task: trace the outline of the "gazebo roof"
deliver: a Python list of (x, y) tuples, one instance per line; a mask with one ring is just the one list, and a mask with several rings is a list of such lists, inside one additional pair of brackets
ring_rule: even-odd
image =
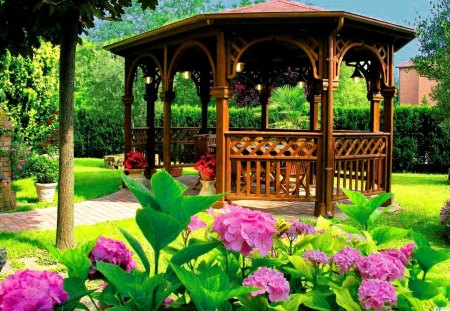
[(344, 18), (345, 22), (344, 28), (350, 31), (363, 32), (365, 36), (382, 36), (384, 41), (389, 41), (394, 43), (395, 52), (400, 49), (414, 38), (415, 34), (413, 29), (387, 22), (344, 11), (331, 11), (288, 0), (273, 0), (268, 2), (206, 14), (202, 14), (178, 21), (154, 30), (108, 45), (105, 49), (122, 56), (132, 55), (138, 49), (149, 44), (153, 47), (164, 44), (175, 39), (183, 41), (188, 36), (195, 36), (212, 29), (229, 28), (234, 27), (238, 30), (245, 30), (251, 27), (263, 30), (272, 28), (272, 26), (283, 27), (298, 25), (307, 31), (318, 31), (318, 29), (335, 27), (338, 19)]
[(248, 6), (230, 9), (219, 12), (217, 13), (247, 13), (280, 12), (306, 12), (321, 11), (325, 11), (324, 9), (304, 4), (293, 1), (287, 0), (274, 0), (267, 2), (261, 3)]

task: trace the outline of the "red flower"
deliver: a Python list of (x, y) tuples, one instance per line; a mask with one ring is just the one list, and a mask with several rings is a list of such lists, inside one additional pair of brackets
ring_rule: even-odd
[(126, 154), (126, 161), (125, 159), (124, 165), (127, 169), (138, 168), (144, 168), (148, 166), (147, 162), (141, 152), (135, 151), (130, 151), (130, 152)]
[(207, 152), (206, 154), (202, 155), (199, 161), (195, 163), (194, 169), (200, 172), (200, 174), (204, 174), (208, 179), (214, 179), (216, 174), (216, 161), (214, 157), (211, 153)]

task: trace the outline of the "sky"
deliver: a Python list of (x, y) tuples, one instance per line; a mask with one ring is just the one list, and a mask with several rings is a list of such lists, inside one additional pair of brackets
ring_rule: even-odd
[[(330, 10), (345, 11), (355, 13), (409, 27), (413, 28), (414, 22), (418, 16), (427, 16), (430, 12), (429, 0), (303, 0), (295, 0), (298, 2), (307, 2), (315, 6)], [(418, 53), (418, 41), (414, 40), (395, 54), (395, 66), (404, 61), (408, 61)], [(223, 0), (222, 3), (228, 7), (241, 1), (231, 0)]]

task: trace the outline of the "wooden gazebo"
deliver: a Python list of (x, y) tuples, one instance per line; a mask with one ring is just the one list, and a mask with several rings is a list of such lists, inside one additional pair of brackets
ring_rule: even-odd
[[(286, 0), (274, 0), (268, 2), (211, 14), (198, 15), (110, 45), (106, 49), (125, 58), (125, 94), (122, 98), (125, 109), (125, 152), (135, 149), (143, 151), (149, 160), (151, 170), (159, 166), (169, 169), (175, 166), (192, 165), (193, 136), (204, 133), (216, 133), (217, 192), (227, 192), (226, 201), (241, 199), (301, 201), (315, 202), (315, 215), (334, 215), (333, 201), (344, 198), (342, 188), (349, 188), (370, 195), (391, 190), (394, 96), (396, 92), (394, 85), (394, 53), (414, 38), (414, 31), (408, 28), (347, 12), (326, 10)], [(365, 78), (371, 110), (370, 132), (333, 131), (333, 93), (339, 86), (340, 66), (344, 62)], [(268, 128), (268, 109), (272, 89), (279, 73), (288, 69), (296, 74), (300, 82), (304, 83), (305, 93), (310, 104), (310, 131), (280, 130)], [(250, 74), (259, 79), (260, 101), (262, 111), (260, 129), (230, 129), (229, 124), (229, 100), (233, 93), (229, 82), (240, 74)], [(176, 72), (190, 72), (202, 104), (202, 121), (198, 128), (171, 128), (171, 104), (174, 98), (173, 82)], [(147, 128), (132, 128), (133, 84), (137, 73), (141, 68), (146, 76)], [(161, 87), (160, 97), (164, 104), (164, 128), (155, 128), (155, 102)], [(216, 128), (207, 128), (207, 107), (212, 95), (217, 100)], [(380, 105), (383, 101), (383, 127), (380, 128)]]

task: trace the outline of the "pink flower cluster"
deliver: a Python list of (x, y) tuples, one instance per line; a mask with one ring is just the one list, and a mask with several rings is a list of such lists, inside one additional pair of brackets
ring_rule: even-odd
[(33, 311), (37, 310), (42, 311), (49, 311), (53, 310), (55, 305), (63, 303), (69, 299), (69, 295), (63, 288), (63, 278), (54, 272), (25, 270), (23, 271), (18, 271), (13, 275), (11, 275), (0, 284), (0, 310), (5, 311), (10, 310)]
[(381, 253), (374, 253), (357, 261), (357, 266), (361, 274), (364, 279), (377, 279), (387, 281), (398, 279), (403, 279), (405, 267), (401, 261), (387, 254)]
[(199, 229), (207, 227), (206, 223), (205, 223), (197, 216), (195, 215), (191, 217), (191, 221), (189, 225), (187, 226), (187, 230), (192, 231), (190, 232), (195, 231)]
[(406, 267), (408, 264), (411, 258), (415, 246), (414, 242), (409, 244), (399, 249), (387, 249), (379, 251), (381, 252), (381, 253), (389, 256), (399, 261)]
[(107, 263), (114, 264), (119, 266), (128, 272), (136, 267), (136, 262), (132, 258), (133, 253), (127, 249), (123, 242), (99, 236), (96, 244), (89, 255), (89, 257), (92, 263), (90, 272), (89, 273), (91, 276), (95, 274), (96, 261), (102, 261)]
[(310, 262), (315, 265), (318, 265), (322, 264), (324, 266), (328, 264), (330, 260), (326, 254), (318, 250), (309, 250), (303, 253), (303, 259)]
[(246, 286), (259, 287), (260, 289), (255, 291), (251, 293), (251, 296), (256, 296), (267, 292), (269, 295), (269, 299), (274, 302), (281, 301), (289, 299), (289, 295), (290, 289), (289, 284), (282, 273), (266, 267), (262, 267), (254, 273), (250, 275), (243, 281), (243, 285)]
[(356, 267), (356, 262), (362, 259), (362, 257), (361, 253), (357, 250), (348, 246), (346, 246), (346, 247), (342, 249), (333, 256), (332, 256), (331, 260), (339, 269), (339, 273), (343, 274), (347, 272), (351, 269)]
[(217, 216), (214, 221), (212, 231), (218, 233), (227, 250), (240, 251), (246, 257), (256, 247), (260, 252), (261, 256), (266, 256), (273, 243), (273, 235), (277, 232), (274, 228), (276, 221), (271, 214), (255, 211), (235, 205), (229, 205), (228, 212)]
[(300, 235), (315, 234), (316, 232), (315, 228), (312, 225), (297, 221), (293, 223), (285, 233), (288, 238), (294, 238)]
[(358, 296), (360, 301), (365, 309), (382, 310), (391, 310), (391, 306), (397, 304), (397, 295), (394, 286), (390, 283), (386, 281), (382, 280), (374, 279), (370, 279), (366, 280), (363, 280), (358, 290)]

